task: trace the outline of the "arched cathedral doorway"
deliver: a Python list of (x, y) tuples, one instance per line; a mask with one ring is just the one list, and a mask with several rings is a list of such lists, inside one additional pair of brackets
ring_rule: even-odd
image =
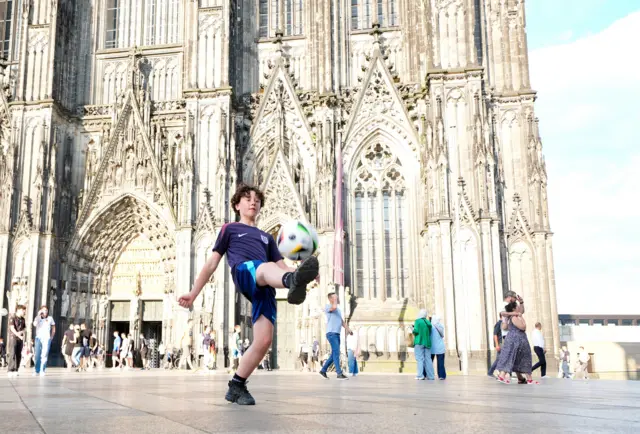
[(126, 194), (114, 200), (77, 230), (68, 250), (68, 280), (65, 291), (73, 306), (74, 300), (86, 298), (89, 306), (97, 305), (86, 312), (76, 309), (62, 310), (62, 316), (66, 324), (86, 321), (98, 334), (100, 341), (108, 347), (112, 344), (114, 331), (132, 333), (136, 341), (141, 333), (160, 342), (163, 337), (170, 338), (172, 326), (169, 311), (173, 308), (170, 295), (174, 292), (176, 251), (174, 231), (156, 208), (145, 200), (131, 194)]

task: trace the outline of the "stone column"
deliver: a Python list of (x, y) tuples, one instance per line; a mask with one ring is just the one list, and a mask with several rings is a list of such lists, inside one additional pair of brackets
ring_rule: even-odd
[(451, 225), (451, 220), (441, 220), (439, 229), (440, 239), (440, 250), (442, 257), (441, 265), (445, 312), (444, 313), (444, 320), (447, 330), (446, 335), (446, 346), (449, 352), (457, 352), (456, 338), (457, 328), (455, 308), (454, 282)]
[(491, 222), (489, 218), (483, 218), (481, 217), (480, 226), (479, 224), (482, 261), (482, 270), (483, 284), (485, 292), (485, 307), (484, 305), (487, 336), (487, 350), (491, 351), (493, 339), (493, 327), (497, 318), (496, 307), (496, 297), (493, 260), (494, 260), (493, 249), (491, 238)]

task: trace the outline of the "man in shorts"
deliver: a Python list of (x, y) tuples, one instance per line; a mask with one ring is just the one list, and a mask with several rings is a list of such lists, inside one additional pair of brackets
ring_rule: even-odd
[(233, 362), (232, 367), (234, 371), (238, 369), (240, 357), (240, 350), (242, 345), (241, 334), (241, 328), (239, 324), (234, 327), (234, 331), (231, 343), (232, 355)]
[(314, 372), (316, 372), (316, 364), (318, 363), (319, 359), (319, 343), (318, 339), (314, 336), (313, 338), (312, 351), (311, 363), (313, 371)]
[(82, 346), (81, 357), (80, 370), (86, 371), (90, 363), (90, 357), (91, 353), (90, 346), (91, 332), (86, 326), (83, 322), (81, 325), (81, 330), (80, 337)]
[(149, 370), (150, 350), (150, 344), (149, 340), (145, 338), (145, 337), (141, 332), (140, 337), (140, 353), (142, 361), (143, 367), (142, 365), (142, 370)]
[(119, 335), (118, 331), (114, 331), (114, 340), (112, 352), (112, 369), (116, 369), (118, 363), (119, 365), (120, 362), (120, 352), (122, 340)]
[(292, 304), (302, 304), (306, 297), (306, 286), (317, 277), (319, 269), (318, 259), (312, 256), (303, 261), (297, 269), (289, 268), (284, 262), (273, 237), (256, 227), (256, 220), (264, 200), (264, 194), (256, 187), (241, 185), (231, 199), (231, 205), (240, 218), (239, 222), (225, 224), (220, 231), (211, 256), (198, 276), (191, 291), (179, 298), (179, 302), (182, 307), (190, 307), (217, 268), (224, 254), (226, 254), (236, 288), (252, 303), (253, 343), (245, 353), (233, 378), (228, 384), (229, 388), (225, 400), (243, 405), (254, 405), (255, 401), (246, 388), (246, 380), (258, 366), (271, 346), (276, 318), (276, 288), (289, 288), (288, 302)]

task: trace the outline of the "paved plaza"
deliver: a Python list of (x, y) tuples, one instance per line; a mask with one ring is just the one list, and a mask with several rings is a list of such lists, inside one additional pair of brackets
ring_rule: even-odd
[(541, 386), (512, 385), (506, 386), (488, 378), (452, 376), (445, 381), (417, 381), (410, 375), (363, 375), (347, 381), (325, 380), (317, 374), (260, 372), (251, 379), (249, 387), (258, 404), (253, 407), (243, 407), (225, 402), (224, 396), (229, 375), (221, 373), (211, 374), (152, 371), (73, 373), (52, 369), (49, 375), (43, 378), (24, 375), (16, 379), (0, 378), (0, 433), (136, 433), (269, 432), (383, 432), (387, 433), (466, 432), (563, 432), (640, 432), (640, 382), (592, 380), (588, 382), (548, 379)]

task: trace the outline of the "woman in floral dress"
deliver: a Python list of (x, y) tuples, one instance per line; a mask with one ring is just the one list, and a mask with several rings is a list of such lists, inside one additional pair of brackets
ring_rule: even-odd
[(507, 312), (502, 312), (501, 316), (508, 318), (508, 328), (509, 332), (503, 344), (496, 368), (498, 372), (498, 381), (506, 384), (510, 383), (510, 373), (515, 372), (525, 376), (527, 384), (540, 384), (532, 380), (532, 359), (531, 348), (526, 333), (526, 324), (520, 312), (517, 308), (517, 302), (511, 302), (505, 307)]

